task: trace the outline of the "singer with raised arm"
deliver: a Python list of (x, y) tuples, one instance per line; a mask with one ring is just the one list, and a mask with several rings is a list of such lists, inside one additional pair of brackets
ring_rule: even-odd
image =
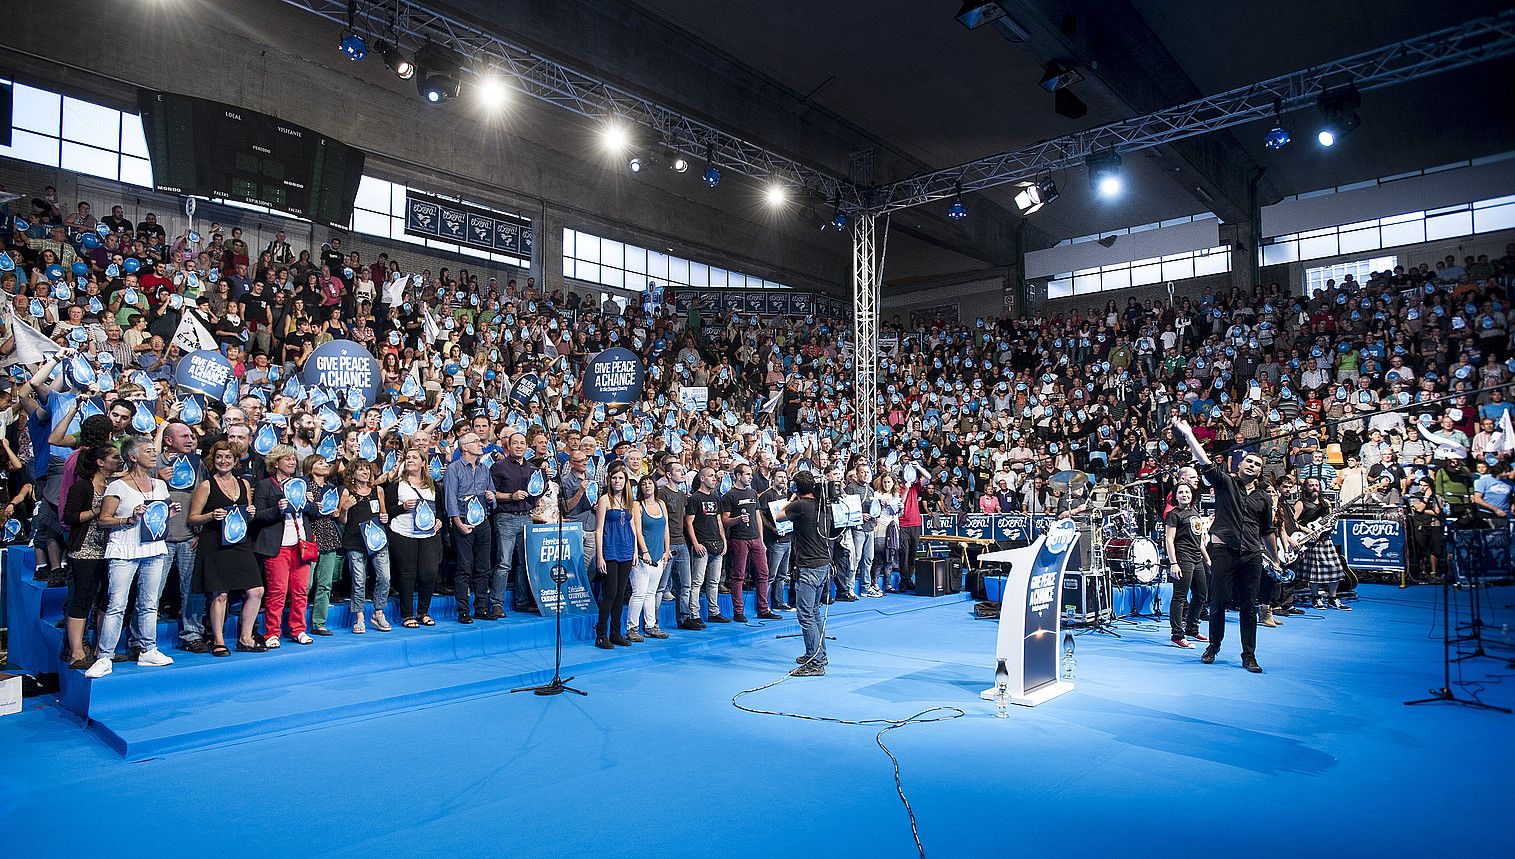
[(1256, 658), (1257, 603), (1265, 551), (1275, 564), (1278, 560), (1273, 504), (1260, 479), (1264, 464), (1262, 456), (1250, 451), (1241, 458), (1235, 477), (1213, 464), (1188, 423), (1175, 415), (1171, 421), (1171, 428), (1190, 448), (1200, 473), (1215, 489), (1216, 503), (1208, 550), (1213, 564), (1211, 580), (1210, 640), (1201, 657), (1203, 664), (1213, 663), (1223, 641), (1226, 607), (1234, 588), (1240, 595), (1242, 665), (1251, 673), (1262, 673)]

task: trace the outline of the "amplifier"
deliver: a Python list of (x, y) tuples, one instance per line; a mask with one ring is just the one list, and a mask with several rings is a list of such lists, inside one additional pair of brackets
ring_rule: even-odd
[(952, 563), (949, 559), (920, 558), (915, 561), (915, 572), (914, 576), (915, 594), (921, 596), (941, 596), (957, 591), (959, 587), (953, 587)]
[(1086, 571), (1069, 570), (1064, 573), (1061, 606), (1063, 613), (1073, 612), (1073, 623), (1081, 625), (1093, 624), (1102, 615), (1108, 616), (1112, 609), (1107, 576)]

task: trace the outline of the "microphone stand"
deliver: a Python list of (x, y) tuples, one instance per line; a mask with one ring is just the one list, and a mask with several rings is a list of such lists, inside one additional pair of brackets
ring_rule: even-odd
[(555, 622), (555, 650), (554, 675), (548, 683), (511, 689), (512, 693), (530, 691), (539, 696), (553, 696), (568, 691), (587, 697), (587, 692), (567, 685), (574, 677), (561, 678), (562, 654), (562, 628), (563, 586), (568, 577), (563, 564), (562, 542), (563, 524), (563, 515), (560, 511), (557, 524), (558, 558), (553, 568), (551, 579), (556, 583)]
[(1452, 595), (1452, 570), (1448, 568), (1441, 577), (1441, 582), (1443, 665), (1443, 686), (1430, 689), (1430, 697), (1403, 702), (1407, 707), (1421, 704), (1446, 702), (1483, 710), (1489, 710), (1510, 714), (1510, 709), (1493, 705), (1471, 698), (1459, 697), (1452, 689), (1450, 678), (1450, 667), (1453, 661), (1452, 650), (1454, 637), (1450, 624), (1450, 602)]

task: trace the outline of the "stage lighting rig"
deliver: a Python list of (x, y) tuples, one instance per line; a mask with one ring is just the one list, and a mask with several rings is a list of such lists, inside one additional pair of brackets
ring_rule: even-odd
[(464, 61), (459, 53), (443, 45), (428, 41), (416, 53), (416, 84), (418, 92), (427, 103), (438, 104), (457, 97), (461, 89), (461, 71)]
[(1123, 191), (1123, 181), (1121, 167), (1121, 156), (1112, 149), (1096, 153), (1092, 153), (1085, 159), (1091, 186), (1098, 195), (1107, 199), (1118, 196)]
[(1017, 184), (1017, 191), (1014, 198), (1015, 204), (1023, 217), (1033, 214), (1058, 198), (1059, 194), (1058, 188), (1051, 177), (1047, 176), (1034, 181), (1024, 181)]
[(1274, 98), (1275, 119), (1274, 124), (1265, 137), (1264, 146), (1274, 150), (1282, 149), (1290, 143), (1291, 135), (1283, 126), (1281, 118), (1281, 98)]
[(402, 80), (409, 80), (413, 78), (416, 70), (414, 62), (395, 46), (386, 41), (381, 40), (376, 45), (376, 50), (385, 64), (389, 68)]
[(960, 183), (955, 186), (955, 193), (953, 202), (947, 214), (948, 218), (954, 220), (962, 220), (966, 218), (968, 213), (962, 199), (962, 189)]
[(1357, 111), (1361, 103), (1361, 96), (1354, 84), (1349, 83), (1344, 85), (1324, 90), (1318, 98), (1317, 104), (1324, 118), (1324, 122), (1317, 136), (1318, 143), (1324, 147), (1330, 147), (1362, 123)]

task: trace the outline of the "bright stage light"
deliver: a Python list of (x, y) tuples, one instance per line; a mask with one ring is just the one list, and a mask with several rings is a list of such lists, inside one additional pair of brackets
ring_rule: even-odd
[(1333, 131), (1329, 129), (1323, 129), (1318, 133), (1317, 138), (1318, 143), (1323, 147), (1330, 147), (1334, 145), (1335, 141), (1335, 135)]
[(507, 86), (503, 78), (497, 72), (489, 72), (482, 76), (477, 86), (476, 92), (480, 103), (484, 108), (493, 111), (501, 109), (507, 102), (509, 95)]
[(1091, 185), (1099, 196), (1106, 198), (1112, 198), (1121, 194), (1124, 186), (1121, 170), (1121, 156), (1112, 149), (1097, 153), (1092, 153), (1085, 159)]
[(765, 192), (765, 197), (766, 201), (770, 207), (777, 208), (783, 206), (787, 201), (788, 195), (787, 189), (777, 181), (774, 181), (769, 183)]
[(629, 147), (630, 139), (628, 132), (622, 124), (616, 121), (608, 121), (601, 131), (601, 141), (605, 149), (612, 154), (619, 154), (623, 152)]

